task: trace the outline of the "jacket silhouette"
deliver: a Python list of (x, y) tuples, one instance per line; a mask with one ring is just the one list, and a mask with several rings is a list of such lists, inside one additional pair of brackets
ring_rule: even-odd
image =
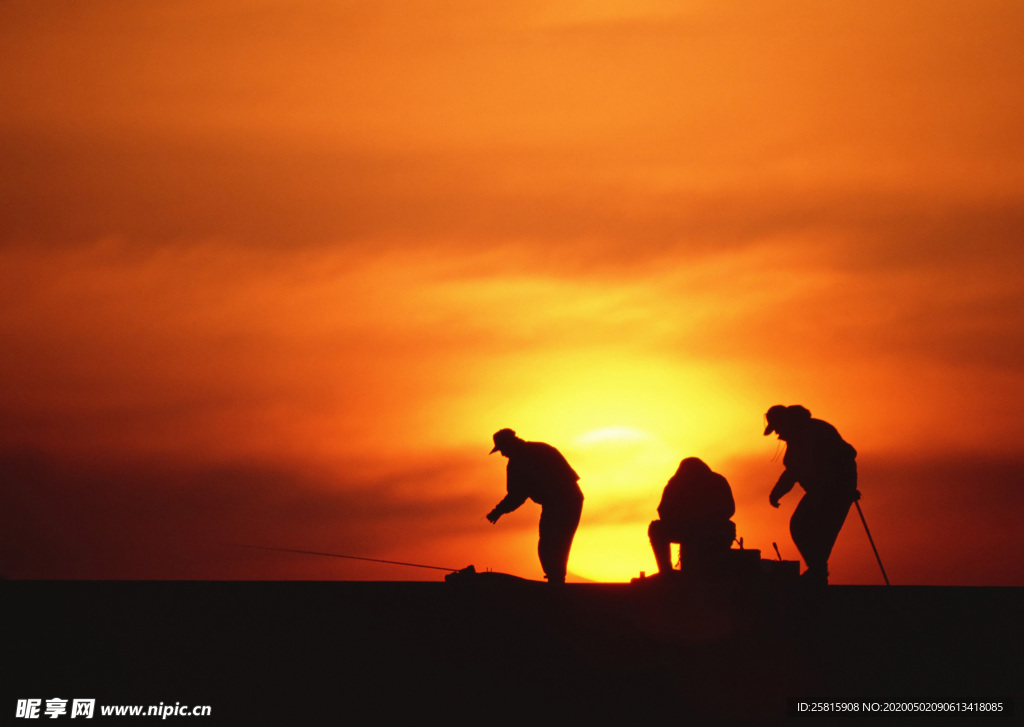
[(551, 583), (564, 583), (570, 549), (581, 517), (583, 495), (578, 485), (579, 477), (558, 450), (546, 443), (521, 440), (512, 429), (503, 429), (493, 434), (494, 446), (490, 453), (499, 452), (509, 460), (506, 468), (507, 494), (486, 517), (493, 524), (502, 516), (517, 509), (529, 498), (542, 506), (539, 527), (538, 555), (546, 579)]

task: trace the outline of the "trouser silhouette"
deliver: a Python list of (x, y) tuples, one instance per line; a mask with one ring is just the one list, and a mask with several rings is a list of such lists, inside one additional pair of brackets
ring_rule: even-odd
[(538, 554), (542, 568), (548, 581), (554, 583), (561, 583), (565, 581), (568, 559), (574, 536), (580, 521), (583, 502), (582, 498), (570, 502), (546, 505), (542, 507), (539, 526)]
[(736, 534), (735, 524), (730, 520), (693, 523), (671, 523), (661, 520), (655, 520), (650, 523), (648, 535), (660, 574), (672, 570), (670, 544), (679, 542), (682, 567), (690, 571), (697, 572), (714, 567), (716, 561), (720, 561), (724, 551), (728, 551)]
[(802, 498), (791, 517), (790, 530), (792, 538), (807, 566), (808, 571), (819, 576), (827, 576), (827, 562), (852, 504), (852, 495), (824, 495), (807, 493)]

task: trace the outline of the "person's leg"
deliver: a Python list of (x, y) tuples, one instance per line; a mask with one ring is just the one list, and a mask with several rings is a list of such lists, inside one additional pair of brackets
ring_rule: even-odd
[(658, 568), (659, 573), (664, 573), (672, 570), (670, 540), (663, 521), (655, 520), (650, 523), (648, 534), (653, 552)]
[(830, 500), (822, 505), (820, 532), (820, 541), (817, 546), (823, 560), (827, 562), (830, 556), (853, 501), (840, 498)]
[(855, 463), (850, 469), (833, 473), (833, 482), (828, 490), (829, 494), (821, 503), (820, 542), (817, 546), (823, 559), (827, 561), (830, 556), (846, 518), (853, 503), (857, 485), (857, 473)]
[(547, 580), (552, 583), (561, 583), (565, 580), (568, 560), (574, 536), (580, 521), (582, 506), (582, 502), (556, 507), (543, 507), (540, 520), (540, 535), (538, 545), (538, 555)]
[(806, 578), (828, 581), (827, 561), (829, 549), (823, 548), (822, 523), (823, 514), (820, 501), (806, 494), (801, 500), (794, 512), (790, 522), (791, 536), (807, 567)]

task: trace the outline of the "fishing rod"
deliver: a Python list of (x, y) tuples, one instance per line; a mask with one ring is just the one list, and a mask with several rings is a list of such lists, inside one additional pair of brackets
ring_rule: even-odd
[(228, 545), (257, 549), (304, 554), (374, 562), (397, 565), (455, 572), (462, 570), (457, 568), (451, 568), (429, 565), (395, 561), (332, 553), (257, 545), (234, 543), (228, 543)]
[(884, 579), (886, 586), (891, 585), (887, 576), (885, 570), (867, 524), (859, 502), (861, 496), (859, 491), (855, 491), (854, 500), (855, 505), (870, 543)]

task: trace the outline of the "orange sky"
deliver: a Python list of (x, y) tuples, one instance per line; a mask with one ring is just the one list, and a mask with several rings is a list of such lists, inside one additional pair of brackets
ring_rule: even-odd
[[(766, 502), (782, 463), (776, 440), (762, 437), (763, 413), (773, 403), (803, 403), (858, 448), (864, 511), (894, 583), (1023, 584), (1024, 449), (1016, 426), (1024, 396), (1024, 137), (1024, 52), (1018, 40), (1024, 8), (1017, 2), (780, 3), (572, 2), (302, 2), (275, 0), (34, 2), (0, 2), (0, 335), (0, 457), (8, 484), (0, 494), (0, 574), (17, 578), (438, 578), (439, 572), (232, 548), (240, 542), (541, 576), (535, 553), (538, 507), (530, 503), (492, 527), (482, 517), (504, 494), (504, 459), (487, 456), (492, 431), (504, 426), (559, 447), (580, 474), (587, 502), (570, 563), (570, 579), (624, 580), (655, 567), (645, 537), (663, 486), (684, 456), (700, 456), (732, 482), (746, 545), (798, 557), (787, 530), (797, 492), (776, 512)], [(851, 517), (832, 557), (834, 583), (882, 582), (860, 523)]]

